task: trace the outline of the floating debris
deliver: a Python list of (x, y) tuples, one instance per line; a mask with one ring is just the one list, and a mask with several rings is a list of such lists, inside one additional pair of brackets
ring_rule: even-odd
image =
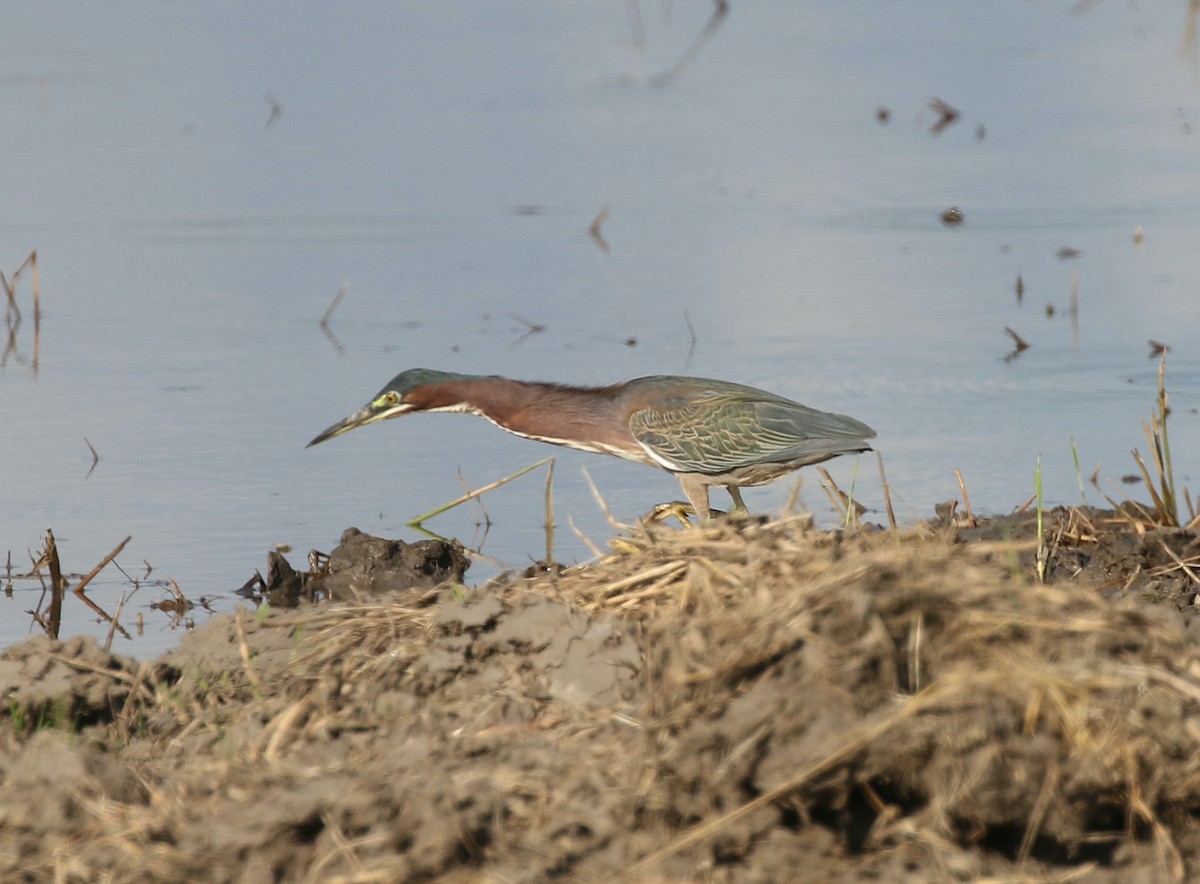
[(954, 123), (961, 114), (958, 110), (939, 98), (935, 97), (931, 100), (930, 106), (940, 117), (933, 125), (930, 130), (931, 134), (938, 135), (948, 127)]

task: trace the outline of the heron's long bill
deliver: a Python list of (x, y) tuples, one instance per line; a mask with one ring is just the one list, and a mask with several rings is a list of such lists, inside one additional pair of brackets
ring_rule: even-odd
[(324, 430), (305, 446), (311, 447), (348, 432), (353, 429), (387, 419), (399, 416), (409, 410), (407, 406), (384, 403), (377, 400)]

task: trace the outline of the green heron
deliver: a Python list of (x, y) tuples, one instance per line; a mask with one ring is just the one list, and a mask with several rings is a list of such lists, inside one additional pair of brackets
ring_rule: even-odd
[(695, 514), (702, 520), (710, 516), (708, 486), (726, 486), (738, 511), (746, 512), (739, 488), (767, 483), (803, 466), (845, 454), (872, 450), (864, 441), (877, 435), (870, 427), (848, 416), (818, 411), (772, 393), (731, 382), (679, 376), (648, 376), (604, 387), (579, 387), (417, 368), (399, 373), (364, 407), (321, 433), (309, 443), (310, 447), (358, 427), (415, 412), (458, 412), (479, 415), (514, 435), (591, 452), (609, 454), (676, 473)]

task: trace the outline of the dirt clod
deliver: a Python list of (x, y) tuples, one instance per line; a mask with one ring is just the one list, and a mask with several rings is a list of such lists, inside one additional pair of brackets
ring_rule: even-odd
[[(896, 538), (883, 532), (832, 537), (799, 520), (634, 533), (603, 562), (469, 590), (454, 582), (269, 614), (215, 617), (168, 656), (142, 665), (101, 652), (92, 642), (31, 640), (0, 654), (0, 679), (11, 713), (0, 729), (0, 878), (83, 880), (499, 880), (968, 881), (984, 877), (1026, 880), (1173, 881), (1200, 875), (1200, 653), (1188, 622), (1198, 586), (1185, 564), (1198, 554), (1188, 532), (1133, 530), (1120, 514), (1064, 510), (1047, 516), (1049, 583), (1035, 580), (1032, 517), (939, 523)], [(404, 564), (406, 552), (348, 532), (342, 547), (360, 546), (374, 562), (347, 582), (388, 586), (384, 561)], [(453, 547), (423, 558), (456, 567)]]

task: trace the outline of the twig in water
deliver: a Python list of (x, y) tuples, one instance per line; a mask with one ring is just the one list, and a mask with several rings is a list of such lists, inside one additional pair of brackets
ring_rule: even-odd
[[(491, 527), (492, 523), (489, 513), (480, 496), (473, 499), (481, 512), (485, 532)], [(460, 468), (457, 471), (459, 482), (465, 493), (470, 494), (471, 490), (467, 481)]]
[(649, 83), (653, 86), (661, 86), (670, 82), (682, 74), (698, 54), (702, 47), (712, 38), (728, 11), (728, 0), (714, 0), (715, 8), (713, 13), (699, 34), (673, 67), (650, 78)]
[(89, 470), (85, 478), (85, 482), (94, 471), (100, 459), (98, 454), (88, 439), (84, 436), (84, 441), (92, 455), (92, 462)]
[(555, 527), (553, 489), (554, 460), (552, 458), (547, 469), (545, 484), (544, 503), (545, 520), (544, 524), (546, 539), (546, 562), (551, 565), (554, 561), (554, 537)]
[(931, 134), (938, 135), (956, 121), (960, 115), (959, 111), (941, 99), (934, 96), (930, 102), (930, 107), (939, 115), (937, 119), (930, 129)]
[(531, 336), (542, 333), (546, 330), (546, 325), (533, 322), (515, 314), (510, 313), (509, 316), (527, 327), (527, 331), (513, 342), (511, 346), (515, 347)]
[(608, 217), (610, 211), (608, 206), (604, 206), (594, 219), (589, 227), (589, 234), (596, 242), (603, 252), (607, 254), (611, 251), (600, 230)]
[(406, 523), (409, 527), (421, 528), (422, 523), (453, 508), (502, 486), (548, 463), (552, 463), (555, 458), (551, 455), (509, 475), (469, 493), (433, 510), (418, 516)]
[(270, 112), (264, 128), (270, 128), (278, 122), (282, 115), (283, 111), (283, 105), (271, 90), (266, 90), (263, 97), (270, 107)]
[(339, 288), (332, 301), (320, 320), (320, 326), (328, 330), (329, 326), (329, 321), (333, 313), (349, 290), (349, 284), (344, 282)]
[(77, 595), (82, 595), (84, 589), (91, 580), (110, 562), (120, 553), (132, 538), (128, 536), (111, 552), (103, 559), (86, 575), (82, 579), (78, 585), (74, 587), (73, 592)]
[(1009, 326), (1005, 326), (1004, 331), (1014, 342), (1015, 346), (1014, 350), (1006, 357), (1006, 361), (1010, 361), (1018, 356), (1030, 347), (1030, 344)]
[(688, 353), (686, 359), (686, 364), (690, 364), (698, 343), (698, 337), (695, 329), (691, 321), (687, 309), (684, 312), (684, 320), (689, 332), (690, 342)]

